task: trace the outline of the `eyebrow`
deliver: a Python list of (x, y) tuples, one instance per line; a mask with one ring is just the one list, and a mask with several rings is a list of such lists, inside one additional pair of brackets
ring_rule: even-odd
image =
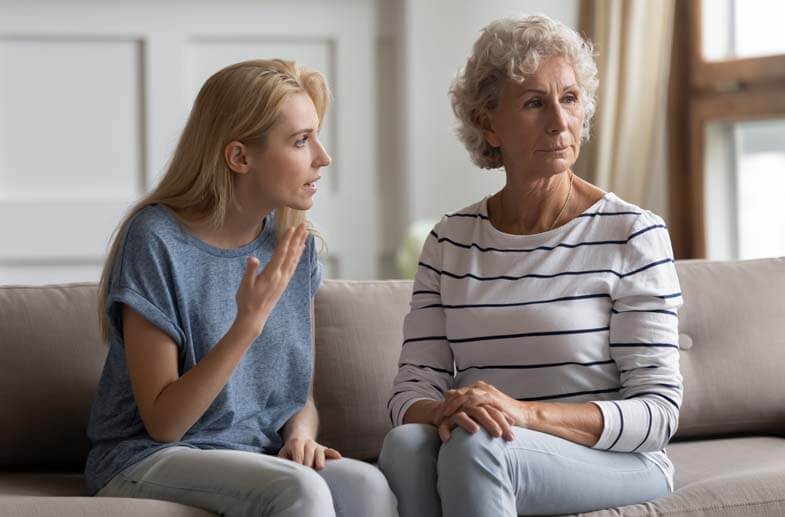
[[(523, 90), (520, 94), (521, 95), (528, 93), (532, 93), (547, 94), (547, 92), (543, 90), (535, 89), (525, 89), (527, 90)], [(567, 86), (562, 89), (562, 92), (569, 90), (569, 89), (577, 87), (577, 84), (574, 84)]]
[(314, 133), (314, 129), (312, 128), (306, 128), (298, 130), (292, 133), (291, 134), (289, 138), (305, 133), (310, 133), (308, 134)]

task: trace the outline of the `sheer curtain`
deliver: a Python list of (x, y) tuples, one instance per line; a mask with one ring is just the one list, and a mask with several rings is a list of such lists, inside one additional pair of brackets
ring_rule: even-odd
[(594, 42), (599, 71), (598, 108), (593, 123), (590, 142), (584, 145), (574, 172), (604, 189), (615, 192), (619, 197), (665, 216), (667, 212), (667, 162), (665, 138), (667, 99), (673, 22), (674, 0), (581, 0), (579, 31)]

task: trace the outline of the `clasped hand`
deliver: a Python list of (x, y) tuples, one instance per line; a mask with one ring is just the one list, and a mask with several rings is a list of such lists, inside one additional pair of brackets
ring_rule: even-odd
[(476, 432), (482, 427), (493, 437), (502, 437), (510, 442), (514, 437), (512, 426), (516, 425), (521, 426), (523, 421), (523, 409), (520, 403), (484, 381), (478, 381), (471, 385), (463, 388), (449, 390), (434, 414), (433, 423), (438, 429), (439, 435), (443, 442), (449, 440), (452, 431), (455, 427), (459, 427), (472, 434)]

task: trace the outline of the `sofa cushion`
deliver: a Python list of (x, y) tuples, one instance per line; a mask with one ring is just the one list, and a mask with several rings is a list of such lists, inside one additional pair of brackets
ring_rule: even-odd
[(108, 349), (102, 344), (99, 336), (96, 312), (96, 287), (93, 283), (34, 287), (0, 287), (0, 397), (0, 405), (3, 409), (3, 422), (0, 426), (0, 469), (55, 468), (81, 470), (89, 448), (85, 428), (98, 380)]
[(317, 294), (315, 303), (316, 341), (316, 363), (314, 393), (321, 421), (319, 440), (336, 449), (346, 456), (361, 459), (373, 459), (378, 456), (384, 436), (391, 427), (386, 407), (387, 400), (397, 368), (402, 340), (402, 320), (408, 309), (412, 286), (411, 281), (325, 281)]
[(785, 435), (785, 309), (785, 258), (733, 262), (681, 261), (676, 263), (685, 303), (680, 312), (681, 371), (684, 377), (685, 394), (676, 438), (715, 436), (742, 433)]
[(668, 452), (676, 467), (675, 492), (669, 496), (643, 504), (581, 514), (587, 517), (640, 517), (654, 515), (673, 517), (766, 517), (785, 514), (785, 439), (770, 437), (752, 437), (673, 443), (668, 448)]

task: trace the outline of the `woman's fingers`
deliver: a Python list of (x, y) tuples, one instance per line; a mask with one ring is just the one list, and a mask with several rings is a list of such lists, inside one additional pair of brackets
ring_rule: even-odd
[(252, 256), (247, 258), (246, 263), (246, 269), (243, 278), (242, 282), (250, 287), (253, 287), (256, 277), (256, 271), (260, 263), (258, 258)]
[(461, 412), (455, 414), (454, 417), (455, 423), (469, 433), (473, 434), (478, 431), (480, 427), (477, 422), (468, 416), (465, 412), (461, 411)]
[(304, 445), (302, 441), (298, 440), (293, 440), (286, 446), (289, 450), (289, 458), (296, 463), (303, 464), (304, 450)]
[(343, 457), (342, 456), (339, 451), (336, 450), (331, 448), (325, 448), (325, 457), (328, 459), (340, 459)]
[(473, 434), (479, 430), (480, 426), (465, 413), (461, 411), (444, 419), (438, 428), (438, 432), (441, 439), (444, 442), (448, 441), (451, 436), (451, 431), (456, 427), (460, 427), (470, 434)]
[(305, 442), (303, 449), (303, 459), (302, 464), (307, 467), (312, 467), (314, 464), (315, 453), (315, 449), (319, 448), (317, 444), (313, 440), (309, 440)]
[(267, 273), (274, 273), (280, 270), (282, 265), (283, 264), (296, 229), (289, 227), (277, 243), (275, 250), (269, 262), (260, 275)]
[(484, 407), (471, 407), (464, 410), (468, 416), (481, 425), (488, 433), (491, 437), (498, 437), (502, 436), (502, 428), (492, 416), (488, 412)]
[(317, 446), (315, 450), (314, 457), (314, 461), (313, 465), (316, 470), (322, 470), (325, 466), (325, 448), (322, 446)]
[(342, 456), (337, 450), (319, 445), (317, 443), (316, 452), (315, 450), (314, 469), (319, 470), (325, 468), (326, 464), (326, 460), (331, 459), (341, 459)]
[(288, 280), (294, 272), (298, 264), (304, 250), (306, 240), (308, 236), (308, 231), (304, 224), (301, 224), (297, 229), (288, 249), (286, 258), (284, 264), (283, 271), (286, 278)]
[(492, 406), (485, 406), (485, 409), (490, 417), (494, 419), (501, 429), (502, 434), (501, 435), (505, 440), (510, 441), (515, 437), (512, 428), (513, 422), (510, 421), (511, 417), (505, 413)]

